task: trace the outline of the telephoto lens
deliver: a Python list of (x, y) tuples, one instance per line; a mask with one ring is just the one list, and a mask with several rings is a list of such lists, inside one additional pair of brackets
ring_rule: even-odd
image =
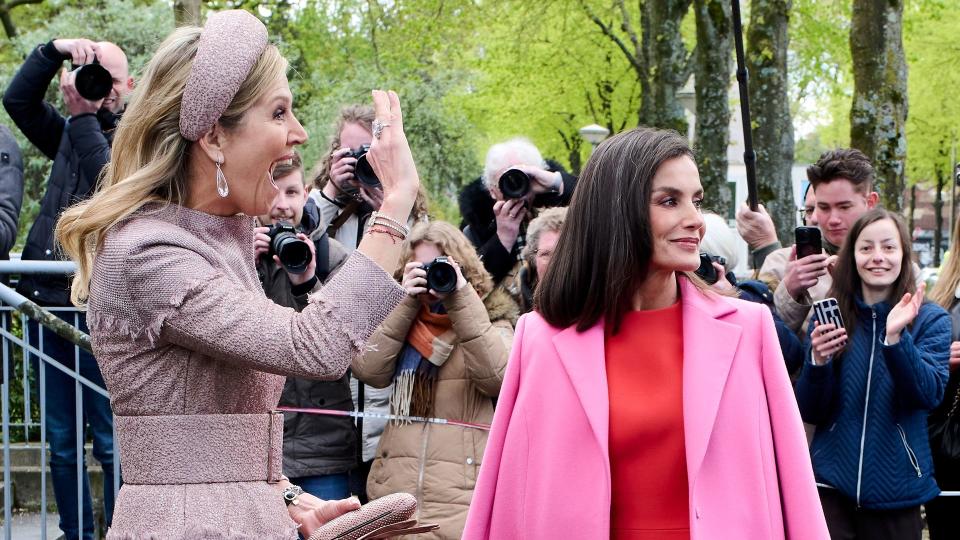
[(511, 168), (504, 172), (500, 177), (498, 183), (499, 188), (505, 199), (519, 199), (524, 197), (529, 193), (531, 184), (529, 176), (520, 169)]
[(424, 265), (423, 268), (426, 272), (427, 288), (436, 292), (445, 294), (452, 292), (456, 289), (458, 278), (456, 270), (446, 256), (441, 256)]
[(100, 65), (99, 60), (94, 58), (93, 62), (76, 68), (75, 82), (74, 83), (78, 93), (84, 98), (91, 101), (97, 101), (105, 98), (109, 95), (113, 85), (113, 81), (112, 76), (107, 69)]
[(311, 262), (312, 255), (308, 244), (297, 237), (295, 228), (288, 223), (281, 222), (273, 225), (266, 234), (271, 238), (269, 256), (277, 255), (281, 263), (288, 272), (296, 274), (304, 273)]

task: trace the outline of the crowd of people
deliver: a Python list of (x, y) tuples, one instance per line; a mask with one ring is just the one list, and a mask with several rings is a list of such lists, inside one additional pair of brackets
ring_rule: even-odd
[[(54, 162), (48, 185), (22, 255), (23, 260), (56, 260), (65, 254), (78, 263), (73, 281), (21, 277), (17, 290), (43, 307), (86, 306), (76, 324), (90, 334), (95, 355), (80, 354), (80, 374), (110, 390), (110, 402), (88, 392), (76, 412), (72, 379), (47, 369), (47, 431), (60, 526), (67, 538), (93, 538), (90, 485), (77, 486), (76, 414), (92, 436), (94, 457), (112, 475), (115, 431), (123, 468), (119, 494), (106, 482), (103, 497), (109, 538), (322, 538), (420, 534), (426, 538), (750, 538), (919, 539), (926, 520), (932, 540), (956, 537), (960, 499), (937, 496), (960, 485), (960, 257), (950, 257), (928, 300), (902, 217), (879, 207), (871, 161), (857, 149), (830, 150), (809, 166), (799, 224), (820, 230), (823, 249), (804, 254), (777, 233), (765, 208), (740, 207), (734, 231), (722, 217), (705, 212), (696, 161), (685, 137), (644, 127), (618, 133), (599, 145), (578, 178), (521, 137), (490, 146), (480, 177), (466, 184), (459, 196), (461, 224), (433, 220), (406, 137), (397, 94), (374, 90), (372, 103), (342, 107), (322, 158), (309, 172), (296, 148), (309, 137), (295, 117), (285, 61), (260, 22), (244, 10), (212, 13), (204, 28), (180, 27), (161, 44), (135, 86), (119, 46), (85, 39), (55, 39), (33, 51), (5, 91), (3, 104), (24, 136)], [(0, 129), (0, 183), (11, 184), (0, 203), (0, 249), (12, 247), (22, 196), (22, 159), (8, 132)], [(87, 66), (95, 60), (109, 72), (113, 85), (102, 99), (83, 98), (64, 62)], [(43, 352), (73, 368), (74, 346), (50, 332), (43, 332)], [(366, 510), (398, 493), (411, 495), (417, 513)], [(58, 72), (67, 117), (44, 100), (44, 90)], [(750, 246), (751, 276), (736, 276), (741, 238)]]

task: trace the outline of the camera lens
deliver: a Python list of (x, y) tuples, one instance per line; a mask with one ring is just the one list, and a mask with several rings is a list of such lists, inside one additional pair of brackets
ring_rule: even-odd
[(509, 169), (500, 176), (498, 183), (499, 188), (505, 199), (520, 199), (527, 195), (530, 190), (530, 180), (526, 173), (518, 169)]
[(280, 232), (272, 239), (271, 246), (274, 253), (276, 253), (281, 263), (289, 273), (299, 274), (305, 272), (311, 260), (311, 253), (308, 244), (296, 237), (296, 235), (289, 232)]
[(95, 59), (93, 63), (80, 66), (77, 70), (75, 78), (75, 86), (79, 94), (84, 98), (91, 101), (95, 101), (106, 98), (110, 93), (113, 83), (112, 75)]
[(457, 274), (455, 269), (452, 264), (448, 263), (445, 258), (437, 258), (428, 265), (426, 277), (428, 288), (439, 293), (449, 293), (455, 290), (457, 282)]
[(371, 187), (380, 187), (381, 183), (372, 168), (367, 158), (366, 152), (357, 159), (354, 172), (357, 179), (364, 184)]

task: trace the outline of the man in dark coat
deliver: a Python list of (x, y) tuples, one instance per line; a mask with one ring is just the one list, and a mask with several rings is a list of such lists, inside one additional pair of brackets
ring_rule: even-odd
[[(22, 256), (24, 260), (58, 260), (60, 253), (54, 241), (55, 222), (65, 208), (90, 196), (95, 188), (102, 169), (109, 160), (112, 135), (133, 85), (124, 52), (115, 44), (84, 39), (56, 39), (33, 50), (14, 77), (3, 97), (3, 106), (20, 130), (53, 164), (37, 218), (29, 232)], [(83, 390), (83, 411), (75, 410), (74, 378), (56, 369), (46, 369), (46, 426), (50, 449), (50, 467), (62, 530), (67, 538), (92, 538), (94, 533), (92, 506), (88, 480), (84, 476), (82, 509), (77, 508), (76, 415), (81, 413), (93, 437), (93, 453), (104, 469), (104, 502), (106, 522), (111, 520), (114, 500), (112, 414), (107, 400), (91, 390)], [(69, 279), (65, 276), (23, 275), (17, 291), (42, 306), (70, 307)], [(112, 77), (112, 86), (104, 99), (90, 100), (81, 96), (76, 85), (76, 71), (60, 70), (67, 59), (77, 66), (98, 62)], [(44, 354), (74, 370), (75, 346), (45, 330), (42, 336)], [(59, 71), (62, 98), (70, 116), (65, 117), (52, 105), (44, 100), (46, 89)], [(79, 350), (80, 375), (103, 387), (102, 377), (92, 355)], [(84, 313), (61, 313), (60, 316), (87, 333)], [(39, 327), (33, 323), (30, 333), (32, 344), (38, 345)], [(83, 527), (80, 531), (81, 509)]]
[[(503, 285), (517, 298), (518, 291), (512, 282), (525, 241), (526, 224), (538, 208), (567, 206), (572, 198), (577, 179), (568, 173), (556, 162), (544, 160), (536, 147), (527, 139), (517, 138), (492, 146), (487, 154), (483, 176), (467, 185), (458, 197), (462, 217), (461, 228), (477, 249), (486, 268), (496, 284)], [(521, 198), (511, 198), (499, 189), (499, 179), (508, 169), (519, 169), (527, 176), (530, 187), (529, 192)]]
[(0, 126), (0, 259), (5, 260), (9, 259), (9, 252), (16, 242), (18, 234), (19, 215), (22, 203), (23, 193), (23, 162), (19, 145), (10, 130), (5, 126)]

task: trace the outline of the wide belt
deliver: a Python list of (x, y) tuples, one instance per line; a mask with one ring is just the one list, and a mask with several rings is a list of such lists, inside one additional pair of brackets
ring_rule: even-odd
[(258, 481), (277, 482), (282, 476), (283, 414), (279, 412), (256, 414), (169, 415), (165, 416), (115, 416), (115, 426), (120, 455), (123, 482), (130, 484), (193, 484)]

